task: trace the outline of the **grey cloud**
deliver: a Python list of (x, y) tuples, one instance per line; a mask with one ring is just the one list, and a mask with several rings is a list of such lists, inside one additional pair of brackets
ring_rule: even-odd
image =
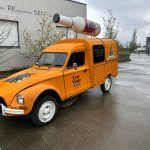
[[(107, 9), (112, 9), (114, 14), (119, 22), (120, 24), (121, 32), (120, 30), (119, 36), (120, 40), (124, 42), (126, 41), (130, 41), (134, 28), (138, 29), (140, 32), (144, 31), (143, 33), (144, 34), (140, 33), (140, 37), (142, 34), (143, 38), (146, 36), (150, 36), (150, 31), (147, 29), (149, 29), (150, 19), (150, 0), (123, 0), (125, 1), (117, 0), (99, 0), (101, 1), (95, 0), (81, 0), (86, 3), (87, 3), (88, 9), (90, 13), (90, 9), (94, 10), (96, 12), (93, 14), (97, 14), (97, 16), (93, 16), (93, 18), (100, 17), (98, 18), (101, 18), (106, 15), (107, 15)], [(145, 36), (145, 32), (145, 31), (148, 32)], [(88, 15), (91, 17), (92, 17), (90, 14)], [(145, 39), (143, 39), (144, 42)], [(123, 35), (126, 34), (128, 35)], [(142, 39), (141, 37), (139, 38)]]

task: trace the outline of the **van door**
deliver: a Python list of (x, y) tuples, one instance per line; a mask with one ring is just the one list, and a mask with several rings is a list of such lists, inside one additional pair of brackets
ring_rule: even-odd
[[(68, 62), (66, 70), (64, 71), (64, 75), (65, 89), (67, 98), (77, 95), (84, 91), (90, 87), (90, 77), (89, 68), (86, 64), (86, 62), (85, 51), (77, 51), (72, 53)], [(76, 64), (77, 66), (77, 68), (75, 68), (74, 69), (73, 64)]]
[(102, 45), (94, 45), (92, 50), (93, 56), (93, 84), (94, 86), (99, 85), (100, 85), (105, 82), (105, 53), (104, 46)]

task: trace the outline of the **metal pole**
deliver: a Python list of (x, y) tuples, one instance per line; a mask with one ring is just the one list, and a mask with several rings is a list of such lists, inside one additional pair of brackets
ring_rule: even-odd
[(69, 34), (68, 36), (69, 31), (68, 30), (70, 29), (67, 28), (66, 37), (68, 39)]

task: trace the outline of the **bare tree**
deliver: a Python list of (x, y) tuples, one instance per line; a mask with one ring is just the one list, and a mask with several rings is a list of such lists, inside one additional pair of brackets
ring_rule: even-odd
[(137, 42), (137, 30), (135, 28), (132, 35), (132, 38), (129, 44), (130, 50), (131, 52), (135, 50), (136, 48), (140, 47), (140, 42), (138, 45)]
[[(7, 39), (9, 36), (12, 29), (12, 25), (6, 25), (2, 23), (0, 23), (0, 46), (3, 46), (3, 44)], [(5, 57), (5, 53), (9, 50), (7, 49), (0, 49), (0, 64), (4, 63), (9, 60), (8, 59), (8, 58)]]
[(25, 57), (36, 60), (40, 55), (43, 50), (44, 49), (50, 45), (51, 45), (57, 41), (65, 37), (66, 34), (64, 30), (61, 30), (57, 31), (55, 26), (51, 20), (51, 18), (47, 16), (41, 16), (43, 17), (39, 19), (39, 29), (37, 31), (37, 37), (34, 41), (32, 37), (31, 38), (31, 33), (27, 32), (25, 32), (24, 38), (26, 49), (26, 50), (19, 52), (25, 56), (23, 57)]
[(110, 9), (108, 9), (108, 17), (103, 17), (104, 27), (104, 37), (106, 38), (115, 39), (113, 40), (117, 39), (117, 37), (119, 29), (119, 21), (118, 23), (115, 16), (114, 18), (113, 11)]
[(9, 36), (12, 29), (12, 25), (7, 26), (6, 24), (5, 26), (2, 24), (0, 24), (0, 45), (3, 44), (3, 43)]

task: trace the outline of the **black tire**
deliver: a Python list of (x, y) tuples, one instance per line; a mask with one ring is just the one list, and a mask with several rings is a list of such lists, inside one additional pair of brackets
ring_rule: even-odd
[[(105, 81), (106, 82), (101, 85), (101, 89), (103, 93), (108, 93), (110, 91), (112, 84), (112, 80), (110, 76), (108, 76)], [(108, 86), (110, 87), (107, 87), (107, 83), (105, 83), (109, 80), (110, 85)]]
[[(56, 99), (54, 97), (47, 95), (45, 95), (39, 98), (37, 103), (35, 105), (32, 111), (31, 116), (32, 122), (37, 126), (44, 126), (48, 124), (53, 121), (55, 117), (58, 110), (58, 107)], [(45, 121), (41, 121), (43, 120), (39, 118), (42, 118), (41, 111), (42, 108), (44, 108), (43, 111), (44, 113), (42, 114), (46, 116), (44, 111), (46, 111), (45, 108), (46, 110), (48, 106), (44, 107), (45, 104), (50, 105), (49, 103), (53, 104), (52, 105), (53, 109), (55, 105), (55, 112), (54, 109), (51, 115), (53, 116), (50, 117), (50, 121), (49, 119)], [(49, 111), (47, 115), (50, 115), (50, 113)], [(49, 108), (48, 108), (49, 110), (51, 109)], [(43, 118), (44, 120), (44, 117)]]

